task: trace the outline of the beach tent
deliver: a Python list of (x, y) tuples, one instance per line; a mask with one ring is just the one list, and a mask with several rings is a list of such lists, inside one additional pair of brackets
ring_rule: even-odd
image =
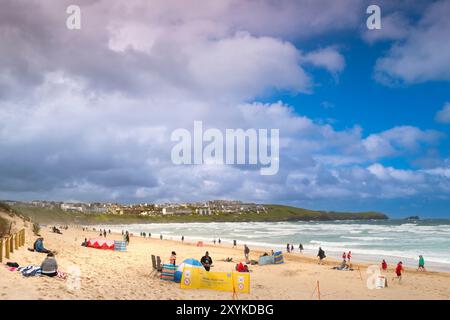
[(87, 247), (95, 248), (99, 249), (110, 250), (114, 250), (114, 241), (112, 240), (103, 239), (99, 238), (100, 239), (89, 239), (87, 243)]
[(283, 255), (281, 251), (279, 251), (274, 253), (274, 263), (276, 264), (280, 264), (284, 263), (284, 259)]
[(261, 265), (273, 264), (275, 263), (274, 256), (270, 255), (266, 255), (268, 256), (261, 256), (259, 259), (258, 264)]
[(192, 258), (188, 259), (185, 259), (178, 267), (176, 273), (175, 271), (174, 280), (175, 282), (180, 283), (181, 281), (182, 275), (185, 267), (202, 268), (203, 268), (202, 264), (197, 260)]

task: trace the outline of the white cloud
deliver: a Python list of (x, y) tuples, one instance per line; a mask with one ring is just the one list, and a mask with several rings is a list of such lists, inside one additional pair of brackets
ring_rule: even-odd
[(345, 66), (345, 59), (335, 48), (329, 47), (328, 48), (322, 49), (305, 54), (303, 58), (304, 62), (310, 63), (315, 66), (327, 68), (326, 69), (334, 74), (343, 70)]
[(397, 35), (402, 41), (396, 42), (388, 52), (386, 56), (379, 59), (376, 64), (375, 70), (377, 79), (382, 82), (389, 83), (393, 81), (400, 80), (407, 83), (416, 83), (435, 80), (439, 80), (450, 81), (450, 65), (447, 60), (450, 55), (450, 43), (448, 40), (448, 35), (450, 31), (450, 0), (442, 0), (433, 3), (425, 11), (416, 25), (410, 28), (405, 39), (402, 35), (407, 31), (403, 30)]
[(437, 122), (444, 123), (450, 123), (450, 103), (446, 103), (442, 109), (436, 113), (435, 119)]

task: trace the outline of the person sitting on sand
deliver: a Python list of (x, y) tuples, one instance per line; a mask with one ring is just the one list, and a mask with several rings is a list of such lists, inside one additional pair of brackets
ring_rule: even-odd
[(383, 258), (381, 265), (382, 270), (385, 271), (386, 271), (388, 266), (387, 267), (387, 263)]
[(57, 268), (58, 268), (56, 260), (53, 253), (48, 253), (47, 256), (41, 265), (41, 271), (42, 275), (53, 277), (57, 275)]
[(240, 263), (236, 265), (236, 271), (239, 272), (243, 272), (244, 268), (244, 266), (241, 261)]
[(83, 244), (82, 242), (81, 246), (87, 247), (87, 242), (88, 244), (87, 238), (85, 238)]
[[(396, 276), (397, 274), (397, 280), (398, 278), (399, 282), (401, 282), (402, 276), (402, 271), (404, 270), (403, 267), (401, 260), (397, 265), (397, 266), (395, 270)], [(393, 281), (395, 279), (394, 277)]]
[(424, 259), (422, 255), (419, 255), (419, 262), (418, 271), (426, 271), (425, 268), (424, 263), (425, 265), (425, 263)]
[(323, 260), (326, 256), (324, 251), (320, 246), (319, 249), (317, 256), (319, 257), (319, 264), (323, 264)]
[(176, 265), (176, 252), (174, 251), (172, 251), (170, 259), (170, 264), (175, 265)]
[(40, 237), (35, 242), (33, 246), (33, 248), (35, 252), (44, 253), (50, 253), (50, 250), (46, 249), (43, 244), (44, 238)]
[(206, 271), (210, 271), (210, 268), (213, 262), (211, 256), (210, 258), (209, 253), (207, 250), (205, 254), (201, 259), (201, 263), (204, 267)]

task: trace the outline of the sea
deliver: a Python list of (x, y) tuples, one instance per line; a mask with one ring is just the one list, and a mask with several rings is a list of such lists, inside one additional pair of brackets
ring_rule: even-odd
[(96, 227), (117, 232), (127, 230), (137, 236), (142, 232), (151, 233), (152, 238), (158, 238), (162, 234), (164, 239), (179, 240), (183, 234), (186, 241), (202, 241), (211, 243), (215, 239), (221, 239), (222, 244), (230, 244), (236, 239), (239, 245), (247, 244), (250, 248), (264, 248), (285, 251), (287, 243), (294, 245), (295, 252), (299, 253), (299, 243), (303, 244), (304, 252), (316, 255), (319, 247), (323, 249), (328, 257), (340, 259), (344, 251), (352, 251), (353, 261), (367, 262), (378, 264), (384, 258), (391, 266), (399, 261), (409, 267), (417, 267), (419, 255), (423, 255), (428, 269), (438, 271), (450, 272), (450, 219), (426, 219), (417, 221), (401, 220), (384, 220), (308, 222), (220, 222), (198, 223), (162, 223), (115, 225), (102, 225)]

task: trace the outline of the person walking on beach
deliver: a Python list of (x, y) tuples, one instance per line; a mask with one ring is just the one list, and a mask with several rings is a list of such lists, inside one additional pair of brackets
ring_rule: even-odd
[(103, 232), (104, 237), (106, 238), (107, 233), (106, 230), (106, 228)]
[(346, 252), (343, 252), (342, 258), (345, 263), (347, 259), (347, 256)]
[(249, 247), (245, 244), (244, 245), (244, 255), (247, 262), (249, 259), (249, 255), (250, 251)]
[(320, 246), (319, 249), (317, 256), (319, 257), (319, 264), (323, 264), (323, 260), (326, 256), (324, 251)]
[(293, 252), (294, 252), (294, 247), (292, 243), (291, 246), (290, 251)]
[(163, 236), (164, 235), (160, 234), (160, 240), (163, 240)]
[(237, 246), (237, 241), (235, 240), (233, 240), (233, 248)]
[(175, 265), (176, 265), (176, 252), (174, 251), (172, 251), (170, 259), (170, 264)]
[[(401, 282), (402, 276), (402, 271), (404, 270), (403, 267), (401, 260), (397, 265), (395, 271), (395, 272), (397, 276), (398, 281), (399, 279), (399, 283)], [(395, 279), (394, 277), (393, 281)]]
[(350, 262), (352, 255), (351, 251), (349, 251), (347, 255), (347, 258), (349, 262)]
[(386, 263), (385, 259), (383, 259), (381, 265), (382, 270), (385, 271), (387, 270), (387, 261)]
[(426, 271), (425, 268), (425, 263), (424, 259), (422, 255), (419, 255), (419, 262), (418, 271)]
[(129, 244), (130, 240), (128, 231), (126, 231), (124, 237), (124, 239), (127, 245)]
[(207, 250), (205, 254), (201, 259), (201, 263), (204, 267), (206, 271), (210, 271), (210, 268), (213, 262), (211, 256), (210, 258), (209, 253)]
[(219, 246), (221, 243), (221, 239), (219, 237), (218, 242)]
[(111, 234), (111, 230), (109, 228), (108, 233)]
[(184, 242), (184, 235), (182, 235), (181, 240), (183, 244)]
[(288, 242), (286, 249), (287, 253), (291, 252), (290, 251), (290, 245)]
[(214, 239), (213, 242), (214, 246), (216, 243), (216, 239)]
[(300, 242), (299, 246), (299, 250), (301, 254), (304, 249), (302, 244)]

